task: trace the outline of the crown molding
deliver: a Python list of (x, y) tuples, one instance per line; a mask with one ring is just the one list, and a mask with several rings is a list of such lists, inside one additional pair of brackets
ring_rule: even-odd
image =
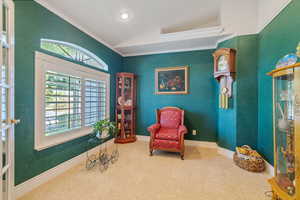
[(187, 52), (190, 51), (205, 50), (216, 49), (221, 42), (231, 39), (237, 36), (237, 34), (229, 34), (229, 35), (225, 37), (218, 40), (217, 41), (215, 45), (207, 46), (201, 46), (194, 48), (186, 48), (173, 50), (159, 51), (152, 51), (141, 53), (123, 54), (124, 57), (140, 56), (145, 55), (151, 55), (167, 53)]
[[(212, 27), (196, 29), (192, 30), (178, 32), (170, 33), (160, 34), (160, 38), (152, 41), (146, 41), (138, 43), (132, 43), (122, 44), (114, 46), (114, 47), (120, 51), (122, 51), (122, 48), (129, 48), (134, 50), (134, 49), (139, 47), (142, 48), (143, 46), (150, 45), (157, 45), (170, 42), (177, 42), (186, 41), (194, 39), (203, 39), (208, 38), (206, 39), (217, 37), (226, 37), (226, 38), (232, 34), (228, 34), (224, 33), (224, 28), (221, 26), (212, 26)], [(142, 52), (137, 51), (136, 53), (123, 53), (123, 56), (126, 57), (157, 54), (166, 53), (185, 52), (189, 51), (204, 50), (213, 49), (217, 48), (218, 43), (218, 39), (216, 39), (211, 45), (201, 46), (201, 44), (197, 45), (196, 47), (190, 48), (186, 47), (186, 48), (175, 49), (163, 50), (146, 50)]]
[(119, 48), (136, 47), (146, 45), (150, 45), (159, 44), (167, 42), (176, 42), (189, 40), (194, 39), (198, 39), (215, 37), (222, 36), (227, 36), (226, 34), (220, 33), (207, 33), (209, 34), (194, 35), (196, 34), (183, 37), (182, 36), (178, 37), (179, 36), (173, 37), (165, 37), (157, 39), (150, 41), (136, 42), (126, 43), (122, 43), (118, 45), (117, 45), (113, 47), (117, 49)]
[(262, 26), (258, 26), (257, 34), (258, 34), (266, 28), (276, 17), (280, 14), (282, 10), (288, 6), (292, 1), (293, 0), (288, 0), (283, 4), (282, 5), (282, 6), (275, 10), (271, 16), (264, 22)]
[(130, 57), (137, 56), (150, 55), (161, 54), (170, 53), (187, 52), (192, 51), (203, 50), (216, 49), (217, 47), (217, 45), (213, 45), (211, 46), (205, 46), (194, 48), (188, 48), (172, 50), (160, 51), (151, 51), (143, 53), (137, 53), (127, 54), (123, 54), (124, 57)]
[[(235, 34), (231, 34), (228, 36), (217, 41), (215, 45), (209, 46), (200, 46), (196, 48), (188, 48), (172, 50), (160, 51), (152, 51), (141, 53), (131, 53), (127, 54), (120, 51), (119, 48), (139, 46), (147, 45), (152, 44), (157, 44), (165, 42), (178, 41), (182, 40), (182, 41), (196, 38), (200, 38), (211, 37), (220, 35), (224, 34), (224, 28), (221, 26), (215, 26), (206, 28), (202, 28), (193, 30), (185, 31), (170, 33), (160, 33), (160, 40), (152, 41), (145, 42), (137, 44), (122, 44), (114, 46), (107, 43), (102, 39), (95, 35), (96, 34), (89, 31), (83, 26), (79, 24), (73, 19), (67, 16), (55, 8), (51, 6), (44, 0), (33, 0), (38, 3), (60, 17), (80, 30), (93, 38), (104, 45), (109, 48), (123, 57), (147, 55), (166, 53), (171, 53), (192, 51), (201, 50), (213, 49), (217, 48), (218, 44), (222, 42), (235, 37), (239, 35)], [(292, 2), (292, 0), (287, 0), (282, 6), (275, 10), (271, 16), (267, 19), (263, 25), (257, 28), (257, 34), (259, 34), (265, 27), (269, 25), (272, 21), (288, 4)]]
[(83, 26), (78, 23), (73, 19), (72, 18), (67, 16), (60, 11), (55, 8), (54, 7), (49, 5), (50, 4), (45, 1), (41, 0), (33, 0), (36, 2), (47, 9), (63, 19), (64, 20), (66, 21), (77, 28), (81, 31), (93, 38), (110, 49), (122, 56), (123, 56), (123, 54), (112, 46), (106, 42), (102, 39), (97, 36), (96, 35), (96, 34), (89, 31)]
[(225, 41), (226, 41), (235, 37), (239, 35), (235, 34), (230, 34), (230, 35), (219, 40), (217, 42), (216, 46), (220, 45), (218, 44)]
[(195, 38), (208, 37), (221, 34), (224, 30), (224, 28), (220, 26), (211, 26), (213, 27), (201, 28), (191, 30), (176, 32), (166, 33), (162, 33), (160, 34), (160, 38), (165, 39), (181, 40), (189, 38)]

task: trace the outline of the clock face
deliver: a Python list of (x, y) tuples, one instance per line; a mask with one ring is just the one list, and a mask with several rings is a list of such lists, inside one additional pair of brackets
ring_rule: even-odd
[(218, 69), (216, 70), (220, 72), (224, 71), (228, 71), (229, 70), (229, 66), (228, 61), (226, 57), (227, 56), (221, 55), (223, 56), (220, 56), (217, 62), (219, 63), (217, 63)]

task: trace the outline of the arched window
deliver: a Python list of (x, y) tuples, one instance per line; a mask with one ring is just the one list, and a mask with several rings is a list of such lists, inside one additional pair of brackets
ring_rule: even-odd
[(106, 63), (105, 63), (98, 57), (94, 54), (87, 50), (77, 45), (66, 42), (47, 39), (41, 39), (41, 48), (48, 51), (55, 53), (70, 59), (89, 65), (99, 68), (106, 71), (108, 70), (108, 67)]

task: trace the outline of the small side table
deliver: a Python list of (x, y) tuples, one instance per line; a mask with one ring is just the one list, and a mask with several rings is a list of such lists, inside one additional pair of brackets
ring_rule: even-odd
[[(102, 138), (98, 133), (96, 136), (89, 139), (87, 144), (86, 159), (86, 169), (90, 170), (90, 169), (94, 168), (97, 164), (98, 163), (100, 172), (103, 172), (108, 169), (109, 165), (112, 164), (113, 164), (118, 160), (119, 156), (118, 145), (116, 144), (114, 144), (114, 148), (112, 152), (113, 153), (109, 153), (107, 149), (107, 143), (102, 143), (109, 137)], [(92, 144), (98, 143), (100, 140), (100, 144), (101, 143), (98, 148), (99, 148), (98, 153), (91, 154), (89, 148)]]

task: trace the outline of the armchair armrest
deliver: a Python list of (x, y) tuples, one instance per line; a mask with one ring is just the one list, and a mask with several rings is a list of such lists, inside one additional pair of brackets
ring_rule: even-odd
[(180, 125), (178, 130), (178, 134), (181, 135), (183, 135), (187, 133), (188, 132), (186, 127), (184, 125)]
[(154, 124), (148, 127), (147, 130), (151, 133), (156, 133), (160, 128), (160, 124), (156, 123), (157, 124)]

